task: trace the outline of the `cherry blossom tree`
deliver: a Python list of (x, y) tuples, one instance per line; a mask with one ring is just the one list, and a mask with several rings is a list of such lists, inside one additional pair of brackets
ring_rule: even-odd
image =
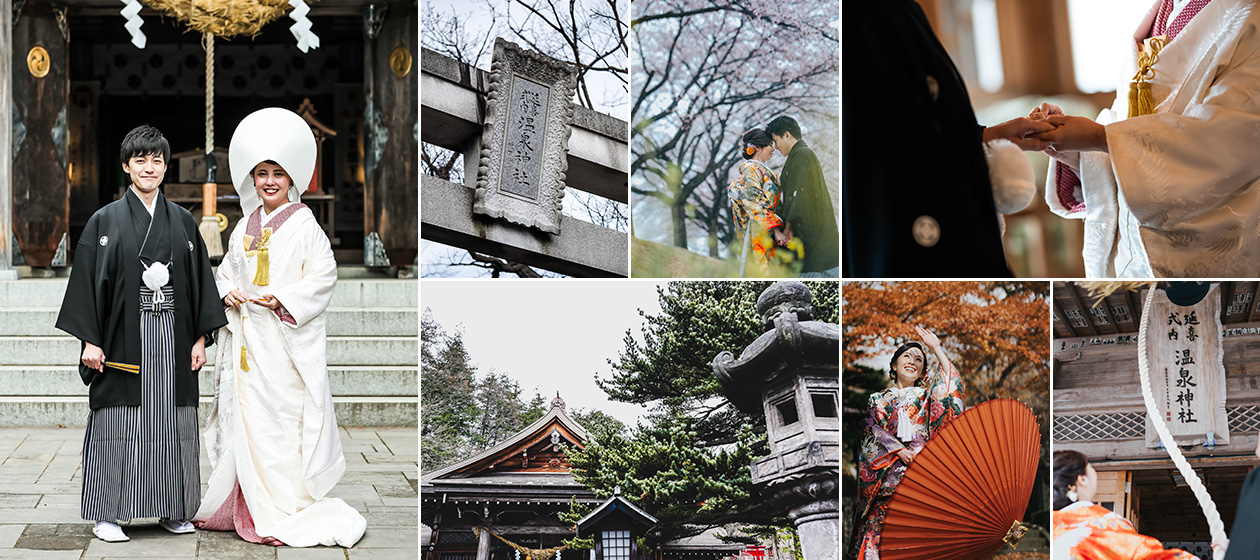
[[(720, 256), (720, 249), (735, 238), (726, 192), (731, 170), (739, 161), (739, 138), (748, 128), (761, 127), (777, 115), (792, 115), (801, 125), (806, 139), (820, 155), (836, 153), (838, 90), (838, 10), (835, 2), (820, 0), (795, 1), (788, 10), (782, 3), (762, 0), (643, 0), (634, 2), (630, 33), (636, 55), (631, 87), (632, 122), (631, 187), (634, 194), (635, 235), (683, 247), (706, 245), (710, 256)], [(692, 226), (704, 236), (690, 233)]]

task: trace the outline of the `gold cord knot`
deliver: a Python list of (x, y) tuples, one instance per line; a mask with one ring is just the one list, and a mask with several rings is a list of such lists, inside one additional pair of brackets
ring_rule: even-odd
[(1158, 61), (1160, 52), (1168, 42), (1168, 38), (1165, 34), (1147, 39), (1141, 45), (1137, 59), (1138, 69), (1130, 84), (1128, 111), (1128, 118), (1155, 113), (1150, 81), (1156, 75), (1153, 67)]

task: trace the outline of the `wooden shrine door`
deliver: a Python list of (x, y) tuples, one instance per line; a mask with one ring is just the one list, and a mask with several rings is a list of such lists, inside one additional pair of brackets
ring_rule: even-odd
[(12, 146), (13, 233), (26, 264), (38, 267), (67, 266), (66, 250), (68, 246), (69, 200), (67, 121), (68, 79), (68, 47), (63, 7), (55, 8), (49, 0), (29, 0), (18, 14), (14, 15), (12, 66), (13, 107), (14, 116)]
[(419, 178), (417, 166), (418, 126), (417, 99), (418, 95), (419, 61), (416, 3), (403, 1), (375, 4), (366, 8), (378, 14), (384, 5), (386, 13), (375, 21), (369, 16), (365, 53), (366, 62), (364, 79), (365, 97), (368, 108), (364, 125), (365, 175), (364, 209), (365, 263), (369, 266), (408, 266), (414, 263), (418, 253), (418, 200)]
[(1125, 517), (1136, 524), (1136, 520), (1131, 517), (1134, 513), (1134, 500), (1129, 499), (1134, 495), (1130, 492), (1130, 471), (1105, 471), (1097, 473), (1097, 482), (1098, 488), (1093, 502), (1100, 504)]

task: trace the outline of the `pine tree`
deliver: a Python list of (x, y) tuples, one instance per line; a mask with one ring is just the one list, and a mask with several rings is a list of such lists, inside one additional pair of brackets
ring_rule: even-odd
[(479, 420), (473, 440), (475, 446), (481, 450), (493, 447), (525, 426), (523, 410), (524, 405), (520, 399), (521, 391), (517, 382), (505, 374), (496, 372), (492, 370), (477, 382), (474, 396)]
[[(646, 423), (629, 433), (593, 433), (583, 452), (569, 452), (575, 478), (601, 497), (609, 497), (618, 486), (623, 495), (659, 519), (656, 528), (644, 538), (648, 547), (733, 523), (762, 526), (790, 526), (783, 512), (774, 510), (751, 483), (749, 464), (767, 453), (764, 419), (737, 411), (725, 398), (709, 364), (722, 350), (738, 353), (766, 331), (756, 313), (755, 301), (771, 282), (673, 282), (658, 290), (661, 314), (645, 315), (639, 339), (627, 331), (624, 350), (615, 361), (610, 359), (611, 375), (597, 381), (612, 399), (651, 407)], [(836, 282), (807, 282), (814, 295), (815, 320), (838, 321), (839, 288)]]

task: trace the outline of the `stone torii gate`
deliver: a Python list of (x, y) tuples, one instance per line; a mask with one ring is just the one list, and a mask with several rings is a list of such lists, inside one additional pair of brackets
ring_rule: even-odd
[(624, 277), (628, 272), (628, 234), (559, 214), (565, 186), (628, 204), (628, 123), (571, 103), (574, 77), (566, 65), (498, 38), (491, 73), (423, 48), (421, 55), (421, 140), (464, 155), (465, 185), (423, 174), (421, 182), (421, 238), (573, 276)]

